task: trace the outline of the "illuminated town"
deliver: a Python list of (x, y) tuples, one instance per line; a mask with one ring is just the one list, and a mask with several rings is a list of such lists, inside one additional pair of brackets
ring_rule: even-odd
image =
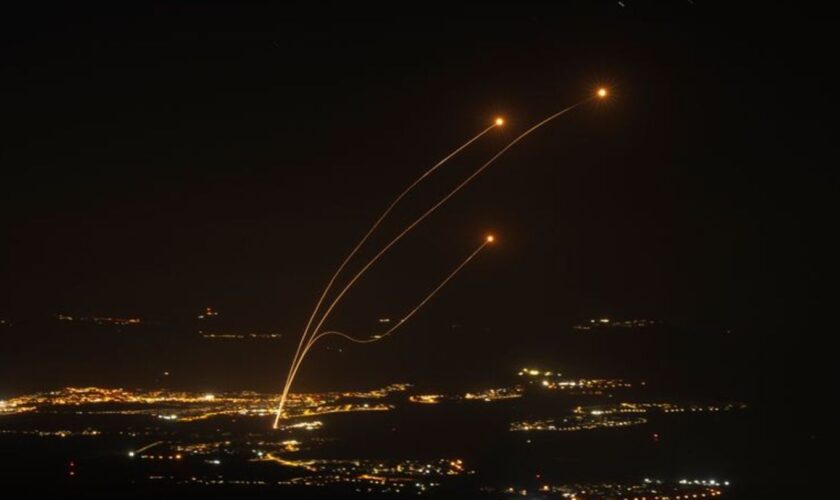
[(661, 324), (660, 321), (648, 319), (633, 319), (617, 320), (609, 318), (594, 318), (571, 326), (573, 330), (582, 331), (586, 332), (591, 331), (611, 329), (642, 329)]
[[(644, 389), (644, 385), (616, 379), (565, 377), (557, 371), (527, 367), (510, 375), (519, 384), (450, 394), (415, 392), (411, 384), (399, 383), (372, 390), (292, 394), (285, 409), (287, 417), (275, 432), (265, 424), (271, 419), (277, 395), (250, 391), (206, 393), (165, 390), (131, 390), (119, 388), (79, 387), (23, 395), (0, 401), (0, 436), (48, 439), (78, 439), (123, 442), (123, 459), (145, 465), (145, 481), (209, 487), (234, 486), (364, 493), (432, 494), (470, 485), (478, 495), (524, 496), (575, 498), (700, 498), (726, 496), (726, 483), (650, 481), (638, 483), (616, 482), (575, 485), (549, 483), (514, 486), (486, 483), (476, 465), (461, 457), (442, 456), (432, 459), (378, 459), (362, 456), (333, 458), (325, 454), (341, 439), (342, 419), (382, 413), (401, 413), (425, 406), (444, 407), (444, 412), (478, 412), (486, 404), (513, 405), (543, 397), (602, 402), (573, 405), (565, 416), (508, 422), (509, 431), (528, 433), (527, 447), (543, 431), (565, 432), (627, 429), (686, 414), (727, 413), (748, 408), (742, 403), (705, 404), (685, 402), (607, 402), (633, 388)], [(71, 416), (77, 421), (75, 428), (56, 428), (33, 425), (42, 415)], [(246, 425), (247, 432), (209, 432), (229, 425)], [(193, 471), (186, 477), (165, 464), (186, 464)]]
[(118, 326), (139, 325), (142, 323), (140, 318), (125, 318), (105, 316), (73, 316), (65, 314), (58, 314), (56, 318), (60, 321), (87, 323), (99, 325), (114, 325)]
[(645, 424), (649, 419), (638, 415), (647, 415), (654, 416), (663, 414), (682, 413), (722, 412), (745, 409), (746, 405), (742, 403), (730, 403), (719, 405), (699, 405), (695, 404), (683, 405), (672, 403), (634, 403), (624, 402), (612, 405), (582, 406), (575, 407), (569, 415), (555, 419), (513, 422), (510, 427), (510, 431), (559, 431), (564, 432), (590, 430), (605, 428), (622, 427)]
[(507, 498), (527, 497), (540, 499), (547, 498), (562, 498), (572, 500), (601, 499), (640, 500), (694, 500), (692, 499), (726, 497), (725, 493), (730, 485), (729, 481), (718, 481), (714, 479), (665, 481), (656, 479), (645, 478), (637, 482), (621, 482), (559, 485), (551, 484), (545, 484), (530, 490), (526, 488), (512, 486), (499, 490), (486, 490), (492, 493), (502, 494)]
[(276, 333), (252, 333), (254, 332), (246, 333), (205, 333), (201, 330), (199, 333), (203, 339), (220, 340), (245, 340), (268, 339), (278, 339), (282, 338), (282, 334)]
[[(249, 392), (213, 394), (209, 393), (201, 394), (160, 390), (150, 391), (131, 391), (117, 388), (111, 389), (93, 387), (83, 388), (68, 387), (62, 390), (27, 395), (0, 401), (0, 415), (10, 415), (33, 411), (48, 413), (72, 412), (79, 414), (146, 415), (166, 420), (187, 422), (221, 416), (259, 417), (269, 415), (276, 396)], [(394, 406), (376, 402), (399, 392), (404, 392), (411, 386), (407, 384), (393, 384), (381, 389), (368, 391), (312, 394), (296, 394), (291, 397), (288, 412), (289, 417), (308, 417), (333, 413), (375, 411), (388, 411)], [(353, 402), (356, 400), (371, 400), (374, 402)], [(123, 405), (128, 408), (119, 408), (112, 405)]]
[[(546, 371), (536, 368), (526, 368), (520, 370), (517, 374), (521, 377), (525, 377), (528, 385), (538, 385), (547, 390), (557, 390), (572, 394), (582, 394), (601, 395), (620, 389), (628, 389), (633, 387), (632, 383), (618, 379), (578, 379), (564, 378), (561, 373), (552, 371)], [(645, 381), (641, 381), (636, 385), (641, 386), (645, 385)]]

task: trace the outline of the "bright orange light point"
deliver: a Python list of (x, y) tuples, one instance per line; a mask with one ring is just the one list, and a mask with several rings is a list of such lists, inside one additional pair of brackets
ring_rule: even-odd
[(488, 235), (486, 238), (486, 242), (489, 243), (493, 243), (495, 240), (495, 236), (493, 235)]
[(608, 93), (607, 89), (605, 88), (599, 88), (597, 91), (597, 95), (602, 98), (606, 97)]
[(504, 119), (501, 117), (497, 117), (495, 121), (495, 125), (498, 126), (502, 126), (504, 123)]

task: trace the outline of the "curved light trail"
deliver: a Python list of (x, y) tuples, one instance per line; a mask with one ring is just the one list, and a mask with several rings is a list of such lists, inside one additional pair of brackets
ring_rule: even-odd
[[(579, 106), (596, 98), (593, 96), (572, 105), (549, 116), (531, 127), (510, 142), (419, 217), (406, 227), (362, 267), (342, 289), (329, 305), (314, 328), (310, 332), (310, 328), (328, 292), (339, 274), (364, 243), (399, 201), (421, 181), (446, 161), (493, 128), (504, 122), (500, 119), (438, 163), (420, 177), (398, 196), (368, 231), (335, 272), (321, 296), (309, 320), (300, 340), (287, 377), (277, 410), (273, 427), (277, 428), (289, 390), (300, 365), (305, 355), (316, 341), (326, 335), (338, 335), (357, 343), (369, 343), (384, 337), (400, 326), (431, 298), (464, 265), (487, 244), (492, 241), (492, 236), (417, 307), (397, 323), (394, 327), (379, 338), (369, 339), (357, 339), (343, 333), (334, 331), (319, 333), (320, 329), (333, 310), (347, 292), (365, 272), (410, 231), (434, 212), (473, 180), (513, 146), (539, 128)], [(599, 99), (606, 97), (606, 91), (599, 90), (596, 95)]]
[[(293, 366), (297, 362), (313, 321), (329, 291), (339, 275), (373, 233), (401, 200), (421, 182), (453, 157), (493, 129), (502, 126), (505, 121), (501, 118), (497, 118), (494, 123), (453, 151), (425, 172), (398, 195), (377, 219), (356, 245), (345, 258), (333, 274), (321, 294), (301, 336), (299, 343), (292, 361)], [(291, 376), (291, 369), (285, 383), (289, 385)], [(281, 398), (285, 400), (285, 395)]]
[[(341, 337), (358, 344), (365, 344), (377, 342), (387, 337), (402, 326), (430, 300), (451, 280), (480, 252), (488, 245), (494, 243), (495, 239), (492, 235), (486, 238), (484, 242), (463, 261), (443, 280), (419, 303), (389, 329), (383, 333), (364, 339), (353, 337), (343, 332), (337, 331), (328, 331), (322, 332), (313, 337), (307, 342), (291, 372), (291, 379), (293, 383), (301, 364), (303, 360), (315, 343), (324, 337), (332, 335)], [(275, 418), (275, 426), (280, 420)]]

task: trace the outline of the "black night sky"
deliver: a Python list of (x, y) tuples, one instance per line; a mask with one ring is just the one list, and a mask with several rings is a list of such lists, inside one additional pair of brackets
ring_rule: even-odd
[[(833, 158), (833, 26), (818, 11), (760, 4), (747, 8), (701, 1), (627, 2), (494, 3), (434, 9), (421, 3), (393, 4), (388, 8), (227, 5), (217, 3), (84, 5), (5, 7), (2, 23), (3, 146), (0, 155), (0, 318), (25, 326), (62, 314), (138, 317), (177, 326), (209, 305), (221, 310), (235, 328), (281, 331), (285, 342), (260, 356), (238, 353), (218, 381), (203, 372), (199, 383), (276, 390), (292, 345), (329, 274), (395, 194), (429, 166), (502, 115), (507, 123), (450, 164), (403, 204), (365, 255), (529, 125), (608, 86), (611, 99), (585, 105), (526, 138), (395, 248), (348, 297), (329, 325), (364, 335), (378, 329), (377, 318), (399, 316), (492, 230), (499, 238), (388, 345), (318, 353), (313, 361), (335, 369), (329, 376), (314, 374), (302, 386), (327, 387), (337, 378), (388, 381), (409, 373), (416, 380), (438, 370), (504, 370), (537, 353), (562, 352), (569, 325), (593, 317), (656, 318), (673, 327), (675, 349), (701, 353), (691, 363), (717, 363), (703, 348), (708, 335), (733, 348), (719, 373), (756, 402), (814, 401), (821, 383), (801, 385), (827, 372), (826, 344), (835, 307), (827, 288), (833, 283), (836, 175)], [(78, 364), (61, 358), (63, 341), (32, 326), (25, 334), (4, 330), (0, 394), (61, 382), (39, 372), (39, 367), (85, 383), (100, 374), (96, 359), (117, 356), (118, 343), (89, 344)], [(179, 326), (167, 334), (188, 345), (194, 332)], [(144, 377), (143, 366), (131, 366), (116, 381)], [(148, 363), (165, 370), (172, 360)]]

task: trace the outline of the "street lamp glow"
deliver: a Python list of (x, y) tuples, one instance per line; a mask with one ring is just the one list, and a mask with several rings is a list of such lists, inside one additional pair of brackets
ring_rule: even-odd
[(502, 126), (504, 123), (504, 119), (501, 117), (497, 117), (495, 120), (495, 125), (498, 126)]
[(486, 236), (486, 242), (489, 243), (493, 243), (495, 240), (495, 236), (491, 234)]
[(606, 88), (605, 88), (602, 87), (597, 90), (597, 96), (601, 98), (605, 98), (608, 94), (608, 92)]

